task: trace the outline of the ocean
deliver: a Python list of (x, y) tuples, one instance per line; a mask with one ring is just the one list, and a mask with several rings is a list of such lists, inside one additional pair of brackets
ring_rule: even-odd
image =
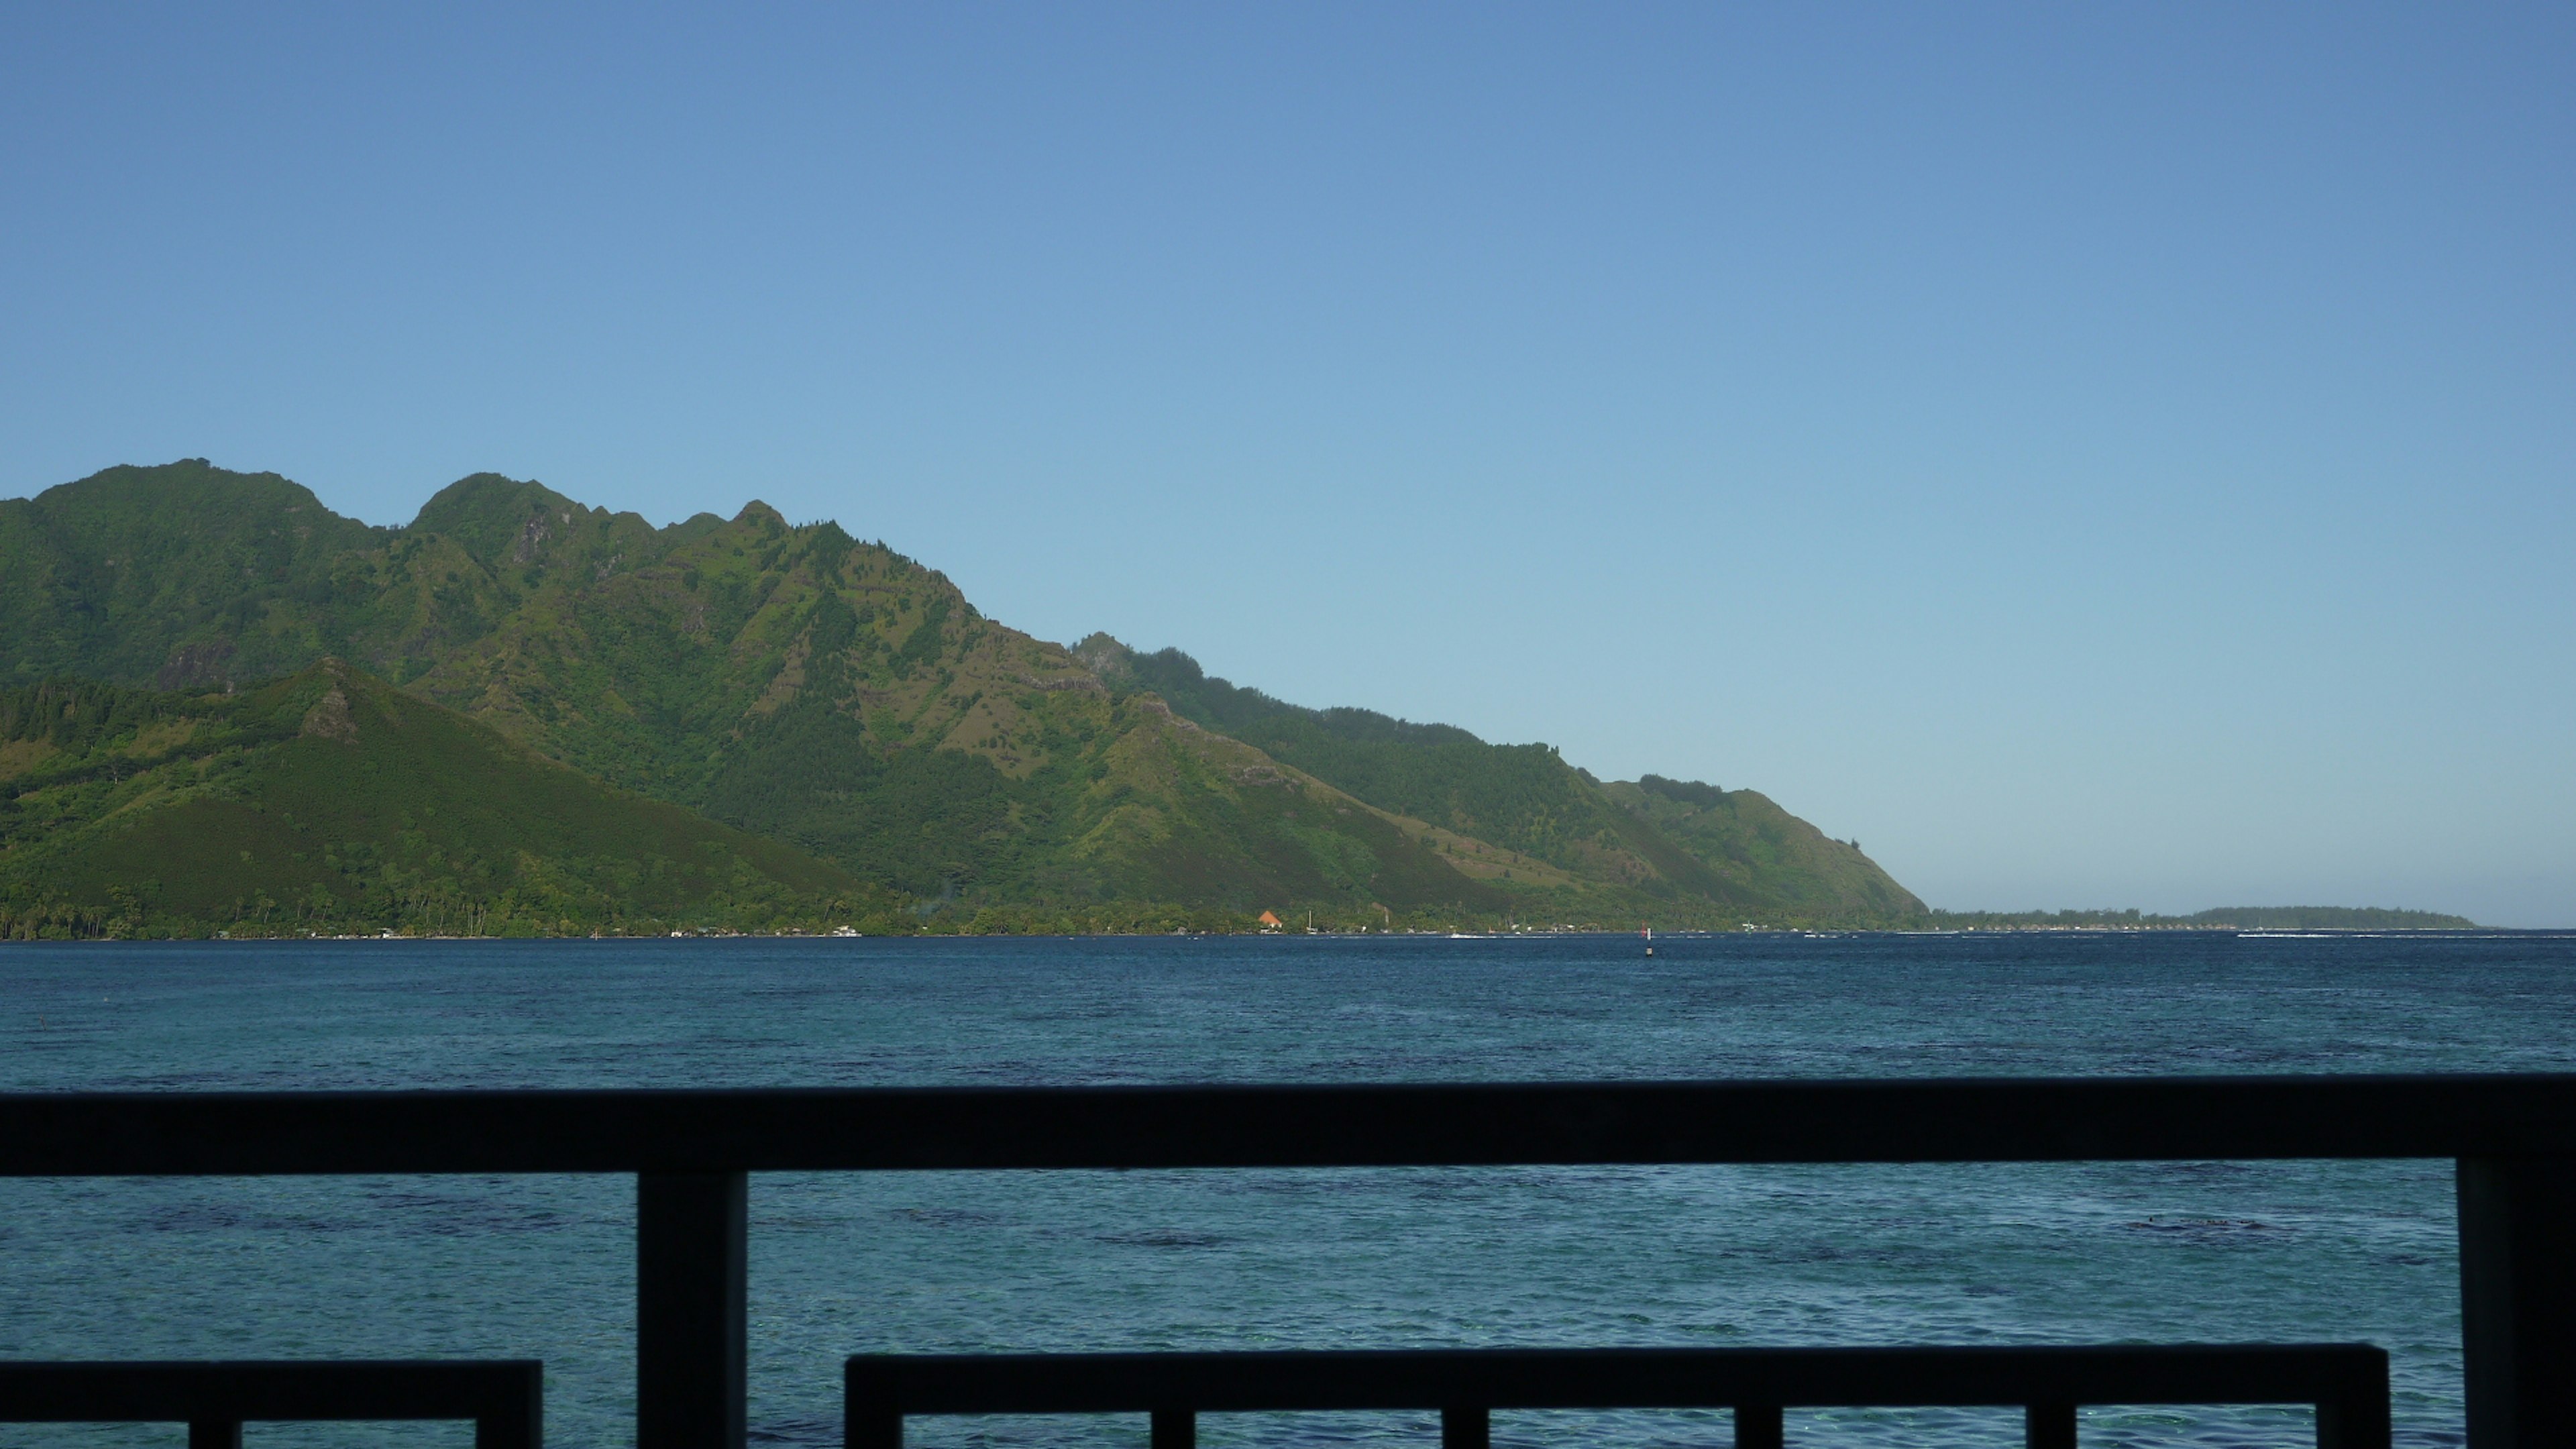
[[(0, 1081), (9, 1091), (1634, 1079), (2576, 1070), (2576, 937), (2529, 935), (2266, 937), (2130, 934), (1659, 937), (1650, 959), (1636, 937), (747, 940), (0, 946)], [(2392, 1353), (2398, 1444), (2460, 1444), (2460, 1354), (2451, 1170), (2447, 1161), (765, 1175), (751, 1182), (751, 1417), (755, 1444), (838, 1445), (840, 1362), (848, 1353), (1265, 1347), (1544, 1346), (2370, 1340)], [(632, 1442), (632, 1178), (0, 1179), (0, 1359), (313, 1356), (544, 1358), (550, 1444), (608, 1447)], [(2088, 1409), (2086, 1445), (2305, 1445), (2314, 1432), (2301, 1409)], [(1790, 1412), (1791, 1445), (2017, 1445), (2017, 1413), (1925, 1410)], [(1727, 1446), (1726, 1413), (1497, 1414), (1497, 1445)], [(1201, 1442), (1221, 1447), (1434, 1444), (1425, 1415), (1208, 1416)], [(1142, 1418), (916, 1420), (910, 1440), (929, 1446), (1143, 1445)], [(252, 1426), (254, 1446), (468, 1446), (466, 1425)], [(0, 1426), (2, 1445), (177, 1445), (177, 1426)]]

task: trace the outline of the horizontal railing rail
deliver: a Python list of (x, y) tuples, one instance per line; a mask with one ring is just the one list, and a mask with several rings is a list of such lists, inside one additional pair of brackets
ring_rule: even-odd
[(244, 1422), (343, 1420), (473, 1420), (476, 1449), (542, 1449), (542, 1364), (534, 1360), (475, 1361), (0, 1362), (0, 1422), (183, 1422), (189, 1425), (189, 1449), (240, 1449)]
[(0, 1175), (441, 1173), (1295, 1167), (1733, 1162), (1912, 1162), (2453, 1157), (2564, 1153), (2576, 1139), (2576, 1075), (2156, 1079), (2048, 1078), (1678, 1083), (406, 1092), (9, 1094), (0, 1098)]
[(2358, 1345), (2020, 1346), (1871, 1348), (1326, 1351), (1106, 1354), (852, 1356), (845, 1368), (847, 1449), (902, 1449), (904, 1419), (912, 1415), (1150, 1413), (1152, 1449), (1195, 1449), (1195, 1415), (1213, 1411), (1429, 1410), (1441, 1413), (1443, 1449), (1489, 1449), (1491, 1411), (1725, 1408), (1735, 1411), (1737, 1449), (1781, 1449), (1786, 1408), (1937, 1406), (2022, 1407), (2031, 1449), (2073, 1445), (2078, 1405), (2304, 1404), (2316, 1408), (2318, 1449), (2389, 1449), (2389, 1365), (2384, 1349)]
[(523, 1173), (636, 1173), (638, 1449), (739, 1449), (745, 1440), (748, 1172), (991, 1169), (1329, 1168), (1682, 1163), (1936, 1163), (2143, 1160), (2453, 1158), (2457, 1165), (2465, 1390), (2470, 1449), (2576, 1445), (2576, 1074), (2491, 1075), (1145, 1087), (783, 1090), (0, 1094), (0, 1176)]

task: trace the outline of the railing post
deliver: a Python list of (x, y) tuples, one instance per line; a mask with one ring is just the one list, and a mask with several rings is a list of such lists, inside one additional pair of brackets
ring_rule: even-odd
[(524, 1411), (499, 1415), (489, 1414), (480, 1416), (475, 1420), (474, 1449), (539, 1449), (543, 1442), (541, 1399), (531, 1399)]
[(1441, 1410), (1441, 1435), (1442, 1449), (1490, 1449), (1490, 1411), (1483, 1406), (1448, 1406)]
[(2025, 1440), (2027, 1449), (2077, 1449), (2077, 1407), (2070, 1403), (2035, 1403), (2025, 1407)]
[(1784, 1412), (1782, 1406), (1775, 1404), (1739, 1404), (1734, 1407), (1735, 1449), (1784, 1449)]
[(2532, 1449), (2576, 1443), (2576, 1156), (2462, 1158), (2457, 1173), (2466, 1416), (2469, 1449)]
[(2390, 1449), (2392, 1437), (2388, 1360), (2383, 1352), (2352, 1362), (2317, 1404), (2316, 1449)]
[(1196, 1449), (1196, 1414), (1192, 1409), (1152, 1409), (1149, 1424), (1149, 1449)]
[(742, 1172), (639, 1173), (637, 1228), (637, 1449), (743, 1449), (746, 1436), (746, 1249), (747, 1179)]
[(863, 1373), (860, 1359), (854, 1357), (845, 1364), (845, 1420), (844, 1449), (903, 1449), (905, 1417), (883, 1374)]
[(188, 1424), (188, 1449), (242, 1449), (242, 1425), (240, 1421), (219, 1419), (191, 1419)]

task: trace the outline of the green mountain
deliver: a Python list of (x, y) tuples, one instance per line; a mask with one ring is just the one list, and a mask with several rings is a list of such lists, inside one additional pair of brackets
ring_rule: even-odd
[[(338, 660), (342, 692), (430, 702), (597, 782), (795, 848), (762, 870), (805, 901), (855, 884), (909, 900), (935, 928), (1150, 928), (1236, 923), (1265, 908), (1357, 925), (1545, 920), (1730, 925), (1745, 917), (1869, 920), (1922, 908), (1865, 858), (1748, 791), (1597, 782), (1543, 746), (1491, 746), (1458, 729), (1406, 724), (1361, 711), (1303, 711), (1204, 677), (1180, 655), (1137, 656), (1097, 639), (1080, 655), (985, 619), (941, 574), (828, 523), (793, 526), (762, 503), (657, 529), (637, 515), (590, 508), (534, 483), (478, 474), (439, 492), (407, 527), (381, 529), (338, 517), (283, 478), (229, 473), (200, 461), (113, 470), (0, 506), (0, 686), (70, 679), (178, 693), (147, 707), (213, 720), (215, 695)], [(15, 781), (23, 818), (54, 822), (12, 847), (20, 889), (77, 897), (74, 836), (110, 829), (110, 815), (46, 814)], [(606, 859), (586, 837), (501, 855), (499, 835), (449, 852), (454, 861)], [(573, 922), (605, 920), (618, 893), (604, 884)], [(629, 915), (659, 919), (682, 904), (638, 898)], [(827, 862), (834, 880), (794, 876), (789, 859)], [(446, 770), (434, 759), (387, 760), (383, 770)], [(229, 909), (201, 892), (187, 911)]]
[(100, 684), (53, 684), (0, 690), (0, 940), (49, 934), (196, 935), (410, 930), (500, 934), (878, 924), (894, 919), (894, 899), (801, 850), (601, 785), (453, 712), (331, 660), (247, 693), (141, 691)]
[[(931, 901), (1081, 911), (1151, 902), (1250, 910), (1310, 903), (1391, 922), (1396, 912), (1501, 913), (1508, 904), (1402, 825), (1232, 740), (1210, 734), (1150, 699), (1115, 699), (1064, 650), (983, 619), (943, 576), (827, 523), (793, 529), (764, 504), (655, 530), (638, 516), (586, 508), (540, 486), (481, 474), (445, 489), (403, 530), (338, 523), (335, 553), (299, 554), (257, 578), (199, 564), (154, 520), (173, 508), (230, 516), (214, 547), (327, 536), (318, 504), (294, 485), (187, 464), (115, 470), (0, 508), (44, 567), (0, 569), (0, 680), (78, 676), (125, 684), (238, 681), (343, 656), (601, 780), (810, 848), (872, 882)], [(179, 581), (146, 588), (118, 571), (136, 557)]]

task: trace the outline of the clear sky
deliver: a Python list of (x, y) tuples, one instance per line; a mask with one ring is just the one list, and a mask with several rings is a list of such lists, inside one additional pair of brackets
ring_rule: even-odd
[(1561, 748), (1605, 778), (1649, 771), (1762, 789), (1950, 908), (2317, 903), (2420, 905), (2505, 924), (2576, 924), (2576, 16), (2568, 5), (1727, 5), (121, 6), (0, 4), (0, 497), (32, 493), (110, 464), (192, 457), (288, 475), (369, 522), (399, 522), (454, 477), (494, 469), (662, 521), (762, 498), (796, 519), (832, 517), (946, 570), (990, 616), (1059, 641), (1101, 628), (1305, 704), (1357, 703)]

